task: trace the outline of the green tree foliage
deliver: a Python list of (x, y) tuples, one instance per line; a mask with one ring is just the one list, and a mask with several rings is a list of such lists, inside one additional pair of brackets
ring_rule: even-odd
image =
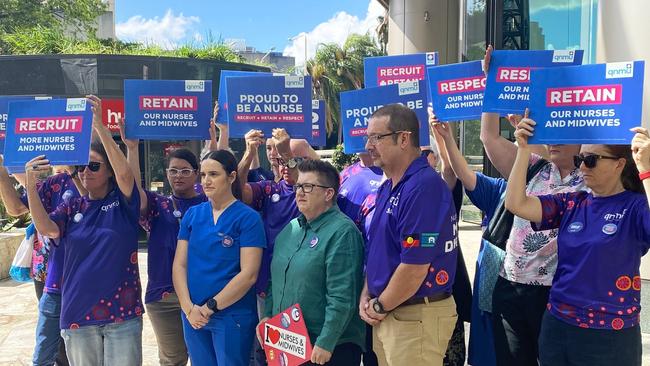
[(349, 165), (359, 161), (358, 155), (354, 154), (345, 154), (343, 149), (343, 145), (339, 144), (336, 147), (332, 155), (332, 165), (340, 172)]
[(351, 34), (342, 47), (334, 43), (323, 44), (319, 45), (315, 57), (307, 62), (307, 71), (312, 76), (313, 84), (313, 93), (316, 98), (325, 100), (327, 108), (326, 119), (326, 129), (329, 136), (333, 131), (338, 130), (338, 143), (341, 143), (340, 112), (340, 105), (339, 92), (363, 88), (363, 59), (366, 57), (379, 56), (384, 54), (373, 38), (368, 34), (363, 35)]

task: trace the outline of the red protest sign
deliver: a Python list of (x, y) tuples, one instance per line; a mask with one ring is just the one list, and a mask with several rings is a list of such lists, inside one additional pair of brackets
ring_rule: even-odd
[(102, 115), (103, 123), (108, 127), (110, 131), (115, 133), (119, 133), (118, 118), (124, 118), (124, 103), (123, 99), (102, 99)]
[(266, 355), (267, 361), (269, 366), (297, 366), (303, 364), (311, 359), (312, 347), (303, 317), (302, 311), (299, 305), (295, 304), (267, 321), (259, 325), (258, 331), (262, 338), (262, 342)]

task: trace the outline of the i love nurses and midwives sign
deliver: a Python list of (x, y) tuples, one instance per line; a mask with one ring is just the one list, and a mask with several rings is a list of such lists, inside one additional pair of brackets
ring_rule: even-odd
[(311, 359), (312, 347), (304, 320), (302, 311), (299, 304), (295, 304), (258, 326), (258, 333), (262, 338), (262, 344), (266, 354), (267, 361), (269, 366), (296, 366), (301, 365)]

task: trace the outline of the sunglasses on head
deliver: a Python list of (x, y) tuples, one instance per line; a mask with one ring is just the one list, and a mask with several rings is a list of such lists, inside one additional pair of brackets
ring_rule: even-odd
[(84, 165), (79, 165), (75, 166), (77, 172), (81, 172), (85, 171), (86, 167), (90, 170), (90, 171), (95, 172), (99, 171), (100, 168), (102, 163), (100, 162), (96, 162), (92, 161), (88, 163), (90, 164)]
[(596, 165), (599, 159), (604, 159), (617, 160), (620, 158), (616, 157), (607, 156), (592, 154), (580, 154), (573, 157), (575, 167), (578, 169), (583, 162), (587, 168), (594, 168)]

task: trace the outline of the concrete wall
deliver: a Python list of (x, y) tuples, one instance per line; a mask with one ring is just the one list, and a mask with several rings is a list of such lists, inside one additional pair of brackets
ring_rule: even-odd
[(422, 52), (439, 51), (440, 64), (454, 63), (459, 61), (459, 31), (460, 9), (459, 0), (391, 0), (389, 4), (389, 34), (387, 48), (387, 54), (392, 55)]
[[(596, 57), (598, 63), (638, 60), (645, 60), (646, 64), (645, 70), (643, 112), (643, 123), (645, 127), (650, 127), (650, 50), (648, 38), (650, 31), (650, 23), (647, 18), (650, 13), (650, 0), (600, 0), (598, 17)], [(641, 267), (641, 278), (650, 280), (650, 256), (646, 255), (642, 260)]]
[(0, 280), (9, 277), (9, 270), (14, 257), (16, 252), (22, 241), (25, 235), (23, 230), (23, 232), (0, 233)]

